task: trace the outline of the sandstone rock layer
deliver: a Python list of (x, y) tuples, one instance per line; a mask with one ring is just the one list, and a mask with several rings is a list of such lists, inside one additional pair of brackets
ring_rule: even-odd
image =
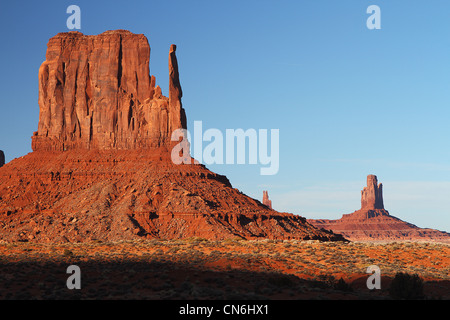
[(325, 230), (329, 230), (342, 235), (347, 239), (354, 241), (375, 241), (416, 240), (433, 241), (450, 242), (450, 234), (439, 230), (420, 228), (415, 225), (404, 221), (391, 215), (384, 208), (382, 190), (382, 184), (378, 184), (377, 177), (370, 174), (367, 178), (367, 186), (361, 191), (361, 209), (349, 214), (344, 214), (341, 219), (333, 220), (320, 219), (318, 220), (308, 219), (308, 222), (317, 227)]

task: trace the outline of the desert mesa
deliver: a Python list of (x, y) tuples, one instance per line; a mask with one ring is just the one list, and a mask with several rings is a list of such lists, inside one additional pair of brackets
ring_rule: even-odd
[(194, 237), (210, 239), (238, 238), (243, 239), (289, 239), (344, 240), (342, 236), (329, 231), (321, 230), (308, 223), (304, 217), (288, 213), (281, 213), (235, 189), (226, 177), (212, 172), (200, 164), (174, 165), (169, 156), (174, 142), (170, 140), (171, 131), (186, 127), (186, 114), (181, 102), (182, 95), (175, 44), (170, 47), (168, 60), (169, 84), (169, 98), (163, 95), (155, 77), (150, 75), (150, 48), (147, 37), (124, 30), (114, 30), (93, 36), (75, 32), (60, 33), (49, 40), (45, 59), (39, 70), (39, 116), (38, 129), (32, 136), (32, 152), (8, 163), (0, 168), (0, 239), (8, 241), (61, 242), (110, 241), (140, 239), (180, 239)]

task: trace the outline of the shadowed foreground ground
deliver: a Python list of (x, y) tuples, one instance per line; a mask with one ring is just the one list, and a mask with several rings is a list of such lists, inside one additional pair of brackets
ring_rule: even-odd
[[(381, 244), (305, 241), (275, 241), (271, 240), (251, 241), (234, 240), (222, 241), (208, 241), (201, 238), (182, 241), (135, 241), (111, 243), (56, 244), (0, 243), (0, 299), (146, 299), (167, 300), (202, 299), (214, 300), (269, 299), (379, 299), (390, 298), (388, 290), (392, 279), (397, 272), (417, 274), (425, 281), (424, 291), (426, 299), (450, 299), (450, 286), (449, 245), (429, 243), (397, 243)], [(365, 271), (369, 265), (377, 264), (382, 271), (382, 290), (368, 290), (366, 286), (367, 275)], [(66, 286), (67, 275), (66, 270), (69, 265), (78, 265), (81, 270), (81, 290), (69, 290)]]

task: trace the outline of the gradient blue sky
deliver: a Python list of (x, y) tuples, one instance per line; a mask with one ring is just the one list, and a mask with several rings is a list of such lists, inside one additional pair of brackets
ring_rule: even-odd
[[(81, 33), (96, 34), (113, 29), (125, 29), (147, 35), (152, 50), (150, 69), (167, 96), (168, 88), (168, 55), (170, 44), (177, 44), (184, 105), (190, 129), (194, 120), (202, 120), (204, 129), (280, 129), (280, 170), (276, 176), (259, 176), (259, 166), (241, 165), (213, 165), (209, 168), (228, 177), (234, 187), (255, 198), (262, 199), (262, 190), (268, 190), (275, 209), (299, 214), (308, 218), (338, 218), (360, 208), (360, 193), (368, 174), (376, 174), (384, 186), (385, 205), (391, 214), (416, 225), (450, 231), (450, 89), (450, 2), (445, 0), (385, 1), (324, 0), (306, 1), (213, 1), (201, 0), (158, 1), (19, 1), (3, 2), (0, 8), (1, 49), (0, 54), (0, 149), (4, 150), (8, 161), (31, 152), (31, 134), (38, 129), (38, 68), (44, 60), (48, 38), (66, 30), (66, 8), (71, 4), (80, 5), (82, 16)], [(367, 6), (377, 4), (382, 12), (382, 30), (367, 30)]]

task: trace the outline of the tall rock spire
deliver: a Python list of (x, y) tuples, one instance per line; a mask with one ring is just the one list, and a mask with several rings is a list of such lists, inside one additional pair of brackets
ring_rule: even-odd
[(265, 205), (271, 209), (272, 209), (272, 202), (273, 201), (269, 200), (268, 191), (263, 191), (263, 204)]
[[(187, 128), (186, 120), (186, 116), (181, 102), (182, 95), (182, 91), (179, 78), (178, 63), (176, 55), (176, 45), (172, 44), (170, 48), (169, 57), (169, 105), (170, 109), (175, 111), (175, 117), (170, 117), (170, 123), (173, 129), (174, 130), (180, 128)], [(181, 117), (176, 116), (181, 114)]]
[(382, 184), (378, 182), (376, 175), (368, 175), (367, 180), (367, 186), (361, 192), (361, 209), (371, 210), (378, 209), (384, 209), (383, 197), (382, 190)]

